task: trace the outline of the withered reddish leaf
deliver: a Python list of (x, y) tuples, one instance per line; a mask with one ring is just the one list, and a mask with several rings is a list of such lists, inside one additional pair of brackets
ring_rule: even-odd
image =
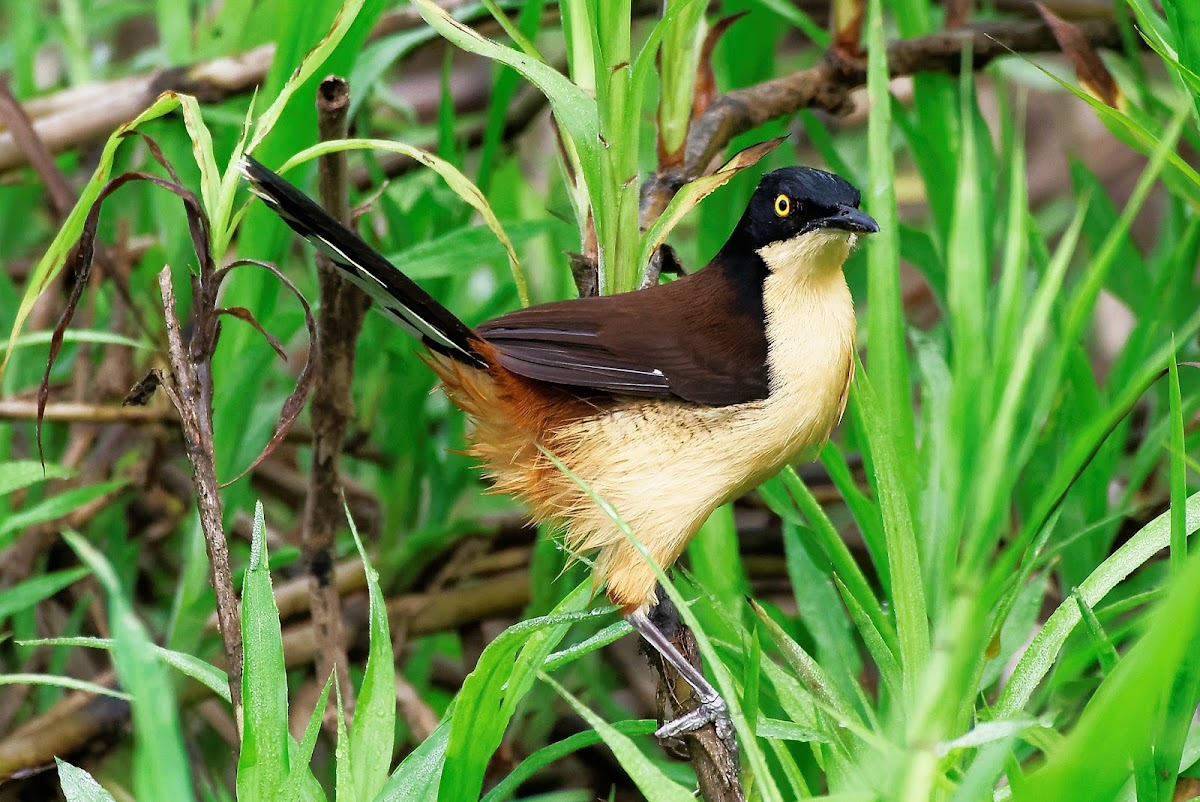
[(696, 119), (706, 110), (716, 96), (717, 92), (715, 76), (712, 64), (713, 52), (720, 39), (731, 26), (748, 13), (746, 10), (720, 18), (709, 30), (702, 45), (697, 64), (697, 74), (693, 94), (692, 118)]
[(162, 383), (162, 377), (157, 370), (152, 370), (133, 386), (122, 401), (122, 406), (144, 406), (148, 404), (154, 393)]
[[(314, 368), (318, 343), (316, 320), (308, 303), (295, 285), (275, 266), (269, 263), (251, 259), (241, 259), (216, 272), (213, 277), (213, 285), (217, 287), (232, 270), (245, 265), (253, 265), (266, 269), (297, 297), (303, 309), (310, 345), (306, 360), (297, 379), (296, 386), (282, 406), (273, 436), (252, 463), (234, 478), (223, 483), (222, 487), (229, 486), (249, 473), (266, 459), (282, 442), (291, 426), (301, 413), (315, 382)], [(275, 340), (264, 332), (251, 315), (248, 321), (272, 341), (276, 351), (283, 355)], [(233, 314), (232, 310), (222, 310)]]
[(861, 34), (866, 8), (865, 0), (834, 0), (831, 10), (831, 14), (834, 51), (843, 58), (854, 59), (862, 55)]
[(642, 238), (639, 250), (637, 265), (642, 269), (648, 264), (654, 251), (662, 245), (669, 233), (680, 220), (703, 199), (730, 180), (740, 171), (755, 164), (787, 138), (783, 136), (750, 146), (738, 152), (719, 168), (684, 185), (675, 195), (659, 217), (650, 225)]
[(280, 340), (265, 330), (249, 310), (244, 307), (228, 307), (216, 310), (219, 315), (229, 315), (247, 323), (266, 339), (268, 343), (280, 358), (286, 361), (287, 357)]
[[(96, 197), (84, 222), (79, 241), (68, 260), (69, 275), (74, 278), (70, 296), (53, 330), (46, 367), (38, 390), (35, 435), (40, 457), (44, 461), (42, 442), (42, 429), (45, 407), (48, 402), (50, 373), (61, 349), (65, 332), (72, 321), (83, 293), (88, 285), (94, 260), (99, 218), (104, 201), (119, 188), (132, 181), (147, 181), (177, 195), (183, 202), (196, 254), (201, 267), (213, 265), (209, 248), (208, 223), (199, 200), (195, 194), (178, 183), (145, 172), (127, 172), (109, 181)], [(143, 137), (152, 147), (152, 151), (157, 148), (148, 137)]]
[(1057, 16), (1041, 3), (1035, 3), (1037, 8), (1046, 24), (1051, 30), (1064, 54), (1069, 58), (1076, 72), (1077, 77), (1083, 88), (1095, 97), (1113, 108), (1118, 108), (1122, 100), (1121, 92), (1114, 78), (1095, 50), (1077, 26)]

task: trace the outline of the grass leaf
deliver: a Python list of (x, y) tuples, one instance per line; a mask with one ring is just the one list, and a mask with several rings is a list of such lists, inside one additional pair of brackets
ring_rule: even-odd
[(244, 720), (242, 746), (238, 761), (237, 782), (238, 799), (247, 802), (273, 799), (275, 793), (287, 783), (289, 773), (287, 684), (279, 613), (273, 593), (265, 541), (265, 523), (262, 503), (256, 501), (250, 560), (245, 576), (242, 595), (243, 684)]

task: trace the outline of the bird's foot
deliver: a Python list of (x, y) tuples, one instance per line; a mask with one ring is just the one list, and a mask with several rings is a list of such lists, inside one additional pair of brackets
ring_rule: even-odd
[(734, 736), (733, 724), (724, 701), (717, 693), (702, 699), (697, 707), (665, 724), (658, 729), (655, 734), (657, 738), (672, 738), (696, 731), (709, 724), (714, 724), (717, 735), (723, 742), (731, 742)]

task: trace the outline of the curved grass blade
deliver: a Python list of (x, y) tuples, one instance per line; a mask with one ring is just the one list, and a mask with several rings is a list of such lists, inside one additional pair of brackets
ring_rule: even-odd
[(654, 251), (662, 245), (670, 232), (680, 220), (706, 197), (729, 181), (740, 171), (756, 164), (782, 142), (787, 137), (779, 137), (746, 148), (736, 154), (714, 172), (690, 182), (678, 191), (663, 212), (642, 237), (637, 260), (637, 268), (644, 271)]
[(158, 800), (176, 800), (184, 802), (194, 799), (190, 766), (184, 746), (175, 689), (171, 678), (157, 657), (146, 629), (134, 612), (111, 565), (103, 555), (79, 534), (68, 531), (62, 535), (78, 556), (91, 570), (105, 590), (109, 608), (109, 621), (114, 640), (113, 659), (121, 685), (129, 695), (135, 737), (133, 750), (134, 786), (138, 799), (147, 802)]
[(14, 318), (3, 361), (0, 365), (0, 378), (2, 378), (12, 353), (13, 345), (37, 299), (49, 286), (62, 269), (69, 253), (83, 230), (84, 222), (101, 191), (108, 182), (117, 148), (127, 135), (143, 123), (163, 116), (181, 105), (178, 94), (169, 92), (163, 94), (143, 112), (130, 122), (118, 128), (107, 140), (93, 176), (81, 191), (75, 206), (55, 236), (50, 246), (30, 275), (20, 305)]
[(300, 163), (328, 153), (358, 149), (381, 150), (405, 155), (434, 170), (460, 198), (477, 210), (505, 249), (518, 294), (523, 306), (529, 305), (527, 283), (512, 243), (482, 192), (460, 171), (450, 163), (422, 149), (397, 141), (368, 139), (347, 139), (324, 142), (306, 149), (294, 155), (278, 169), (280, 173)]

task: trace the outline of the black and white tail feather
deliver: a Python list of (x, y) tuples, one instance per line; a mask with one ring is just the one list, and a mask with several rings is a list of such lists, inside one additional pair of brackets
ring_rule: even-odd
[(239, 164), (240, 171), (248, 181), (253, 192), (259, 197), (295, 231), (309, 241), (342, 270), (345, 277), (372, 297), (382, 312), (396, 323), (417, 336), (432, 350), (474, 367), (486, 368), (487, 364), (472, 343), (479, 338), (471, 329), (352, 231), (336, 220), (302, 192), (247, 154)]

